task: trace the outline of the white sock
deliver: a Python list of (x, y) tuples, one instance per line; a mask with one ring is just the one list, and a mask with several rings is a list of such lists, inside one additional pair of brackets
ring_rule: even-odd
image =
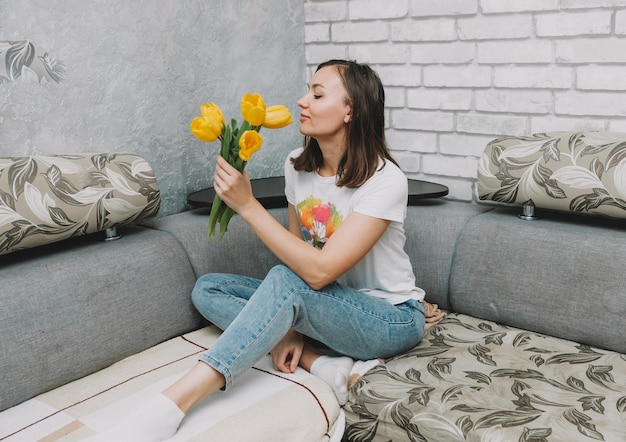
[(348, 387), (350, 388), (357, 382), (360, 377), (364, 375), (370, 370), (383, 362), (379, 359), (373, 359), (365, 361), (359, 360), (355, 361), (353, 367), (350, 372), (349, 379)]
[(174, 402), (162, 394), (160, 394), (124, 418), (112, 427), (105, 431), (85, 440), (92, 442), (156, 442), (171, 438), (176, 432), (180, 423), (185, 415)]
[(314, 361), (311, 367), (311, 374), (323, 380), (332, 387), (339, 402), (342, 406), (348, 401), (348, 381), (353, 364), (353, 360), (346, 356), (341, 357), (321, 356)]
[(359, 374), (357, 375), (362, 376), (370, 370), (383, 362), (379, 359), (373, 359), (365, 361), (359, 360), (355, 361), (352, 369), (351, 370), (350, 374)]

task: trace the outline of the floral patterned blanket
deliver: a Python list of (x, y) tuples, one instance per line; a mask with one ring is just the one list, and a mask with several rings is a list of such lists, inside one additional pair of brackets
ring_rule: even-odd
[(351, 441), (516, 441), (524, 442), (561, 441), (626, 441), (626, 355), (510, 327), (460, 314), (450, 314), (445, 320), (431, 329), (420, 344), (410, 351), (391, 359), (371, 370), (353, 386), (346, 409), (347, 423), (345, 439)]

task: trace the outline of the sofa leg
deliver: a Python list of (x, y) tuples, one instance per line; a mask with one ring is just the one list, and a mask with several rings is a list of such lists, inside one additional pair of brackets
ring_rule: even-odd
[(121, 235), (117, 233), (117, 228), (118, 227), (115, 226), (108, 228), (105, 231), (105, 236), (104, 241), (113, 241), (121, 238)]
[(534, 220), (539, 219), (535, 214), (535, 207), (534, 203), (531, 199), (522, 204), (522, 212), (517, 216), (521, 219), (526, 220)]

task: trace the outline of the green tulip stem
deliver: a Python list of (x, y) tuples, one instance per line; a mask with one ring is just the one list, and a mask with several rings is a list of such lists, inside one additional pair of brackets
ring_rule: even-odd
[(222, 218), (221, 217), (222, 212), (223, 214), (225, 204), (223, 202), (220, 197), (216, 194), (213, 201), (209, 218), (209, 222), (208, 237), (214, 237), (215, 229), (218, 219)]
[(224, 158), (228, 160), (229, 149), (231, 144), (232, 144), (232, 131), (230, 127), (226, 125), (225, 124), (223, 131), (223, 137), (221, 146), (220, 155)]
[[(242, 173), (247, 163), (239, 157), (239, 141), (243, 133), (248, 130), (253, 130), (260, 131), (261, 126), (253, 126), (244, 120), (238, 129), (236, 120), (233, 118), (230, 126), (225, 125), (222, 133), (220, 155), (230, 164)], [(221, 198), (216, 194), (213, 201), (209, 218), (208, 237), (214, 237), (216, 226), (219, 222), (219, 233), (217, 241), (220, 242), (228, 229), (229, 222), (236, 212), (220, 199)]]
[(228, 224), (230, 220), (235, 213), (235, 211), (228, 206), (226, 204), (225, 209), (221, 215), (220, 220), (220, 230), (219, 235), (217, 241), (220, 242), (228, 229)]

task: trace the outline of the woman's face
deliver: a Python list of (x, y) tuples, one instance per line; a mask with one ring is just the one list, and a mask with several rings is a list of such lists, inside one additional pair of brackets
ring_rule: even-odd
[(343, 85), (342, 79), (336, 66), (325, 66), (316, 72), (311, 79), (308, 86), (308, 92), (298, 101), (298, 105), (301, 109), (300, 120), (300, 132), (304, 135), (314, 138), (320, 143), (327, 141), (341, 141), (345, 134), (346, 125), (351, 119), (351, 109), (347, 101), (347, 93)]

